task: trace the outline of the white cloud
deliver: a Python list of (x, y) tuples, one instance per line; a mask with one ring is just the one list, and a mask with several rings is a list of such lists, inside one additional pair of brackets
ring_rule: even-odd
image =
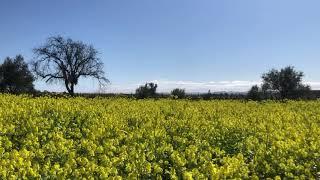
[[(158, 92), (169, 92), (175, 88), (181, 88), (185, 89), (188, 93), (201, 93), (208, 92), (209, 89), (212, 92), (219, 92), (224, 91), (231, 92), (229, 91), (238, 92), (245, 92), (249, 90), (253, 85), (259, 85), (262, 83), (259, 81), (242, 81), (238, 80), (230, 81), (211, 81), (205, 82), (185, 81), (155, 80), (148, 81), (144, 81), (137, 83), (120, 84), (112, 83), (107, 86), (108, 87), (103, 88), (102, 92), (109, 93), (134, 93), (136, 88), (143, 85), (147, 82), (153, 82), (158, 84)], [(97, 84), (93, 82), (91, 83), (80, 83), (76, 88), (76, 92), (83, 92), (92, 93), (99, 92), (99, 88)], [(320, 82), (312, 81), (307, 81), (303, 83), (310, 85), (313, 89), (320, 90)], [(65, 91), (64, 86), (55, 85), (50, 87), (50, 91)], [(45, 86), (38, 86), (43, 91)]]
[(256, 84), (260, 84), (260, 82), (256, 81), (220, 81), (216, 82), (212, 81), (206, 82), (182, 81), (178, 81), (158, 80), (150, 80), (152, 81), (147, 81), (139, 83), (128, 84), (124, 85), (116, 84), (112, 84), (104, 90), (107, 92), (115, 92), (134, 93), (135, 89), (139, 86), (145, 84), (145, 82), (152, 82), (158, 84), (158, 91), (161, 92), (170, 92), (172, 89), (177, 88), (181, 88), (186, 89), (187, 92), (199, 93), (204, 92), (208, 92), (209, 89), (211, 92), (220, 91), (231, 91), (244, 92), (248, 90), (251, 86)]
[(316, 90), (320, 90), (320, 82), (317, 82), (307, 81), (303, 83), (306, 83), (304, 84), (310, 85), (312, 89)]
[[(133, 93), (138, 86), (143, 85), (147, 82), (153, 82), (158, 84), (158, 92), (169, 92), (175, 88), (181, 88), (186, 89), (187, 92), (194, 93), (201, 93), (210, 91), (213, 92), (225, 91), (230, 92), (230, 91), (237, 92), (245, 92), (249, 90), (253, 85), (260, 85), (262, 81), (242, 81), (238, 80), (230, 81), (210, 81), (206, 82), (184, 81), (180, 81), (158, 80), (152, 80), (150, 81), (144, 81), (139, 83), (127, 84), (123, 85), (117, 84), (113, 85), (112, 83), (108, 88), (107, 86), (106, 92), (114, 92)], [(310, 85), (315, 90), (320, 89), (320, 82), (307, 81), (303, 83)]]

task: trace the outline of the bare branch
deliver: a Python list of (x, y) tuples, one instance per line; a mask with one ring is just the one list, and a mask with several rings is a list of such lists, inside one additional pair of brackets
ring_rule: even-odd
[(34, 72), (37, 76), (42, 78), (49, 82), (55, 80), (63, 80), (65, 84), (66, 88), (70, 94), (73, 94), (73, 87), (77, 84), (80, 77), (92, 77), (98, 79), (99, 83), (104, 82), (110, 82), (105, 78), (103, 68), (103, 64), (97, 56), (98, 52), (91, 46), (87, 45), (80, 41), (74, 41), (71, 39), (66, 39), (60, 36), (56, 36), (48, 38), (46, 44), (38, 48), (33, 49), (36, 56), (36, 60), (32, 63)]

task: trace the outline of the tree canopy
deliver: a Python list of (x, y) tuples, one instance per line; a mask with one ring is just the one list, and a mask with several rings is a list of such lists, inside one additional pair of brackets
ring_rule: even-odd
[(176, 88), (171, 91), (171, 95), (174, 97), (172, 98), (181, 99), (186, 97), (186, 94), (185, 89)]
[(147, 83), (143, 86), (140, 86), (140, 87), (136, 89), (136, 97), (140, 99), (154, 97), (156, 96), (156, 90), (158, 86), (157, 84), (153, 83)]
[(273, 69), (266, 73), (262, 75), (263, 84), (262, 85), (262, 89), (265, 91), (278, 91), (282, 99), (287, 98), (291, 98), (295, 97), (300, 96), (302, 92), (306, 92), (310, 90), (310, 86), (302, 84), (302, 79), (304, 75), (302, 71), (296, 71), (294, 67), (292, 66), (288, 66), (279, 70)]
[(2, 65), (0, 65), (0, 91), (4, 92), (13, 93), (21, 93), (30, 92), (34, 91), (34, 87), (33, 83), (35, 79), (31, 72), (29, 71), (28, 66), (24, 59), (22, 55), (18, 55), (14, 58), (7, 57), (4, 61)]

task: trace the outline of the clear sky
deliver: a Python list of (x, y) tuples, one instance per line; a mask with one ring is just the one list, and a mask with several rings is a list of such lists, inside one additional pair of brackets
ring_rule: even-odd
[[(292, 65), (306, 74), (305, 80), (315, 88), (320, 87), (320, 36), (320, 0), (166, 0), (92, 0), (88, 1), (80, 0), (0, 0), (0, 62), (6, 57), (21, 54), (28, 60), (33, 59), (32, 49), (44, 43), (47, 37), (58, 34), (91, 44), (97, 48), (104, 63), (106, 73), (112, 84), (108, 87), (106, 91), (134, 91), (137, 85), (149, 81), (158, 82), (160, 90), (167, 91), (174, 87), (181, 87), (191, 91), (245, 90), (254, 83), (259, 83), (261, 74), (269, 69)], [(96, 83), (89, 79), (80, 81), (79, 91), (93, 92), (97, 90)], [(46, 85), (38, 80), (35, 87), (42, 90), (64, 90), (61, 84)]]

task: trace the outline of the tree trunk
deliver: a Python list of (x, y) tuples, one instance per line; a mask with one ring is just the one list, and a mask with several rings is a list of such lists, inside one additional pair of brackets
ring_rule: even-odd
[(71, 83), (70, 88), (70, 95), (73, 96), (74, 96), (74, 85), (75, 84)]
[(71, 83), (69, 88), (69, 84), (67, 80), (65, 80), (65, 85), (68, 92), (71, 96), (74, 96), (74, 85), (72, 84)]
[(282, 90), (281, 92), (280, 90), (281, 99), (286, 99), (288, 96), (288, 91), (286, 90)]

